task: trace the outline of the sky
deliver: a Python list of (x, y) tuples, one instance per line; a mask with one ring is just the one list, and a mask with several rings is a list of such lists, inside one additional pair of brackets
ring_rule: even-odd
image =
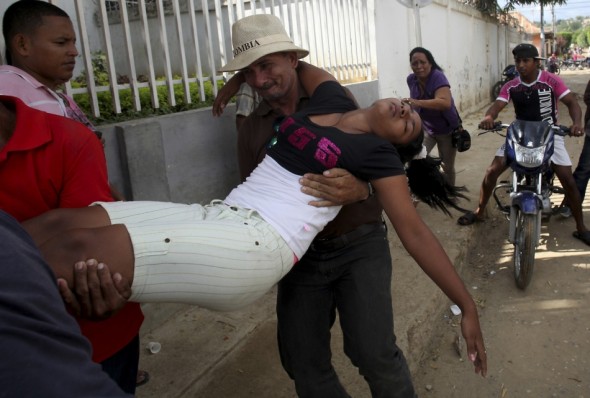
[[(555, 20), (574, 18), (578, 16), (585, 16), (590, 18), (590, 0), (568, 0), (566, 5), (558, 6), (560, 5), (554, 7), (555, 16)], [(540, 21), (540, 9), (538, 5), (528, 5), (514, 8), (531, 21), (536, 22)], [(545, 7), (544, 12), (544, 17), (545, 23), (552, 23), (552, 18), (551, 7)], [(505, 3), (505, 1), (499, 0), (498, 2), (502, 7)]]

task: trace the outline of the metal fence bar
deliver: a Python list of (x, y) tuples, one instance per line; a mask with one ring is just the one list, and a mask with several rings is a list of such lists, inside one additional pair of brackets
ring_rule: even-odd
[[(107, 62), (108, 64), (109, 80), (110, 84), (109, 87), (112, 97), (112, 104), (116, 113), (121, 113), (121, 107), (118, 88), (117, 77), (114, 61), (114, 57), (112, 47), (112, 43), (108, 21), (108, 18), (106, 10), (106, 4), (103, 2), (99, 2), (100, 6), (101, 15), (103, 23), (103, 27), (102, 31), (104, 40), (105, 41)], [(118, 1), (121, 3), (122, 0)]]
[(199, 90), (200, 100), (202, 103), (206, 99), (204, 87), (203, 75), (201, 59), (200, 52), (199, 37), (196, 20), (196, 12), (194, 2), (190, 0), (189, 5), (190, 22), (192, 35), (196, 59), (196, 77)]
[(179, 5), (178, 0), (173, 0), (173, 4), (174, 18), (176, 27), (176, 31), (178, 40), (178, 46), (180, 53), (180, 62), (182, 82), (185, 99), (185, 103), (191, 103), (191, 96), (189, 86), (189, 78), (187, 70), (187, 63), (185, 51), (185, 47), (183, 44), (184, 39), (182, 26), (180, 9)]
[(150, 37), (148, 18), (145, 0), (139, 0), (139, 13), (145, 50), (148, 64), (148, 80), (150, 91), (150, 95), (152, 106), (156, 109), (160, 107), (155, 74), (153, 55)]
[[(213, 29), (211, 25), (211, 18), (209, 14), (208, 4), (207, 0), (202, 0), (203, 14), (205, 19), (206, 31), (206, 36), (207, 50), (209, 57), (211, 71), (210, 75), (212, 80), (211, 81), (213, 85), (213, 91), (216, 96), (218, 89), (217, 68), (216, 59), (213, 47)], [(224, 43), (219, 38), (217, 48), (221, 49), (220, 50), (222, 63), (224, 59), (229, 59), (225, 55), (225, 50)], [(215, 26), (221, 26), (218, 22)]]
[(174, 84), (173, 80), (169, 49), (168, 45), (168, 41), (165, 18), (165, 12), (162, 0), (157, 0), (158, 19), (160, 31), (160, 39), (164, 56), (165, 67), (166, 85), (168, 89), (168, 102), (170, 106), (176, 106), (176, 101), (174, 93)]
[(127, 7), (125, 6), (125, 2), (123, 2), (123, 5), (120, 10), (121, 14), (121, 21), (124, 33), (125, 41), (125, 45), (127, 54), (127, 61), (129, 65), (130, 78), (130, 82), (132, 95), (134, 105), (134, 109), (137, 111), (141, 110), (141, 106), (139, 94), (137, 76), (134, 57), (133, 54), (133, 45), (132, 45)]
[[(95, 117), (99, 117), (100, 113), (94, 78), (94, 73), (88, 35), (87, 30), (86, 23), (83, 12), (84, 8), (82, 0), (76, 0), (75, 4), (79, 30), (78, 35), (80, 38), (82, 52), (82, 56), (86, 72), (86, 83), (89, 89), (90, 104), (92, 112)], [(73, 93), (71, 89), (71, 83), (68, 81), (66, 85), (66, 93), (71, 96)]]

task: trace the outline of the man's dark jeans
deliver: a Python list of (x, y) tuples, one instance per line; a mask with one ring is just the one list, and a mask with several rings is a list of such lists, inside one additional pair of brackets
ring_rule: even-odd
[(573, 174), (577, 187), (580, 193), (581, 200), (583, 201), (587, 187), (590, 176), (590, 138), (587, 134), (585, 137), (583, 148), (579, 158), (578, 164)]
[(102, 369), (115, 381), (124, 392), (134, 394), (136, 389), (137, 376), (139, 359), (139, 336), (136, 336), (130, 343), (112, 356), (101, 362)]
[(349, 397), (339, 380), (331, 363), (330, 331), (338, 311), (344, 338), (344, 351), (369, 384), (373, 397), (415, 397), (414, 390), (405, 358), (395, 342), (391, 293), (392, 266), (386, 232), (383, 227), (338, 249), (324, 252), (311, 248), (306, 254), (279, 283), (277, 305), (279, 349), (283, 366), (294, 382), (298, 396), (320, 398)]

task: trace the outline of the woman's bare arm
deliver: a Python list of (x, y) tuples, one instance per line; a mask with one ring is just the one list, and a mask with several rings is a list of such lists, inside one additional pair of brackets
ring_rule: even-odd
[(377, 196), (402, 243), (408, 252), (423, 270), (447, 296), (450, 300), (459, 306), (462, 312), (462, 332), (466, 342), (470, 360), (474, 363), (475, 371), (485, 376), (487, 369), (487, 361), (484, 343), (475, 303), (468, 292), (445, 251), (437, 239), (418, 214), (411, 199), (406, 177), (404, 175), (384, 178), (372, 181)]

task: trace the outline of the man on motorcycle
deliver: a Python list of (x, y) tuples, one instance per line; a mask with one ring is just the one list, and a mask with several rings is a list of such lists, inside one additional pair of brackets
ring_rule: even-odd
[[(479, 126), (485, 129), (493, 129), (494, 121), (500, 112), (512, 99), (515, 109), (516, 119), (535, 121), (546, 120), (556, 125), (558, 100), (562, 101), (567, 107), (573, 123), (570, 129), (570, 134), (576, 136), (582, 136), (582, 112), (575, 96), (559, 77), (541, 69), (541, 58), (535, 46), (524, 43), (516, 46), (512, 51), (519, 74), (516, 78), (506, 83), (502, 88), (498, 97), (486, 112), (484, 117)], [(569, 204), (576, 223), (577, 230), (572, 235), (590, 246), (590, 233), (584, 223), (580, 196), (573, 178), (570, 157), (565, 147), (563, 137), (556, 136), (554, 143), (554, 153), (551, 159), (554, 172), (559, 179), (565, 191), (565, 195)], [(460, 225), (469, 225), (483, 220), (483, 213), (495, 186), (498, 178), (507, 168), (504, 155), (504, 144), (497, 152), (482, 181), (478, 206), (475, 211), (466, 213), (457, 220)]]
[(552, 53), (548, 60), (548, 71), (552, 73), (556, 73), (558, 65), (558, 62), (557, 57), (555, 53)]

